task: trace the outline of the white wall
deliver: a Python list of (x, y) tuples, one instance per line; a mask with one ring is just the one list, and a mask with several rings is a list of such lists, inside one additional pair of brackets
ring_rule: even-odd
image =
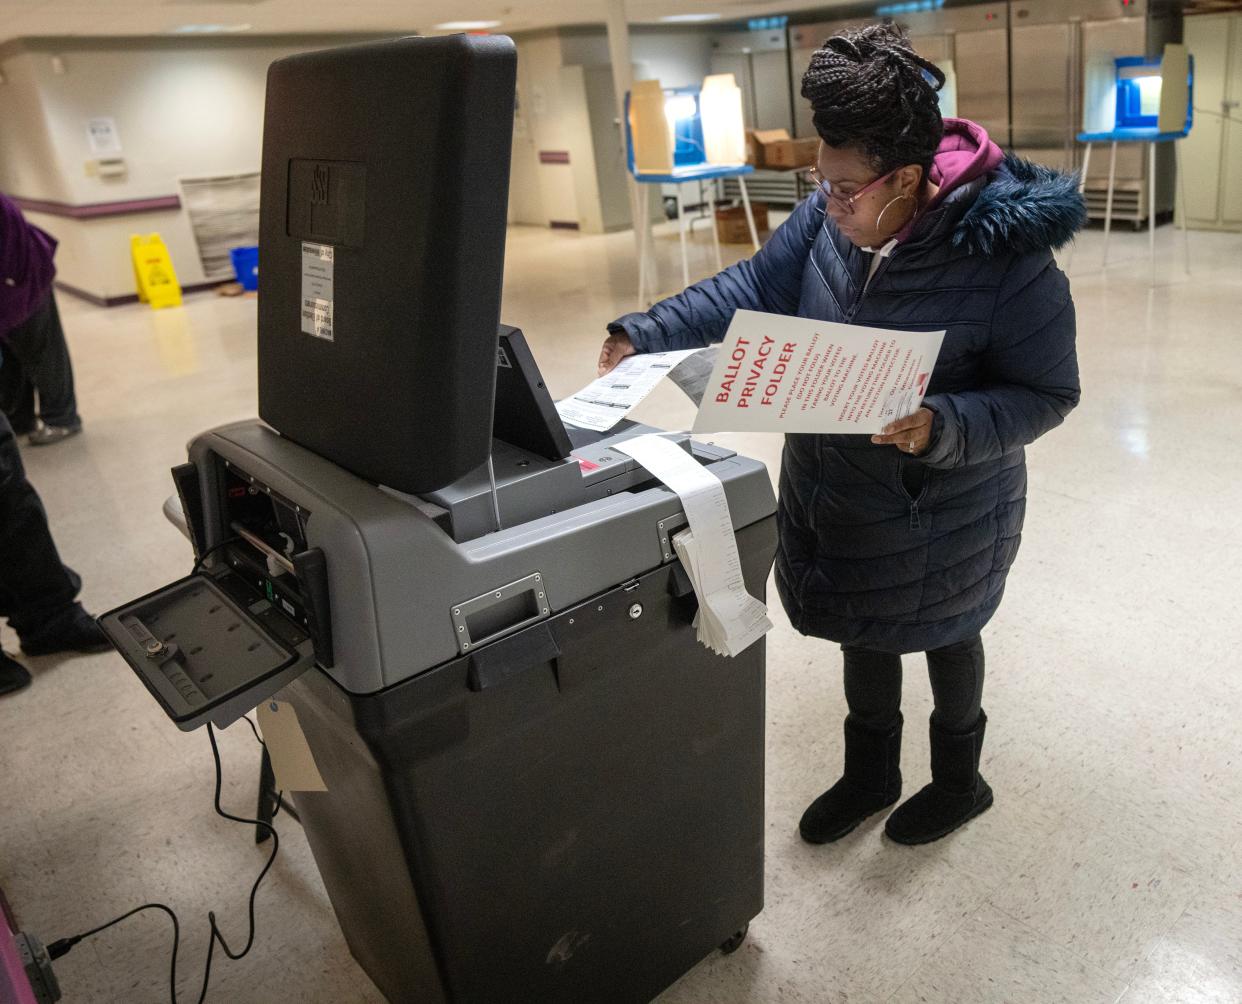
[(37, 72), (38, 63), (34, 55), (14, 50), (11, 55), (0, 59), (0, 66), (6, 81), (0, 88), (0, 190), (57, 201), (69, 201), (69, 190), (56, 158), (41, 97)]
[(510, 197), (510, 218), (513, 222), (543, 225), (553, 221), (575, 223), (580, 222), (572, 168), (570, 164), (540, 164), (538, 157), (540, 151), (568, 151), (572, 147), (574, 119), (570, 113), (572, 99), (562, 95), (561, 78), (562, 59), (560, 39), (556, 30), (520, 36), (516, 39), (518, 54), (518, 99), (526, 135), (515, 145)]
[[(21, 197), (81, 205), (178, 195), (180, 178), (259, 170), (266, 72), (271, 61), (294, 52), (336, 44), (342, 39), (319, 36), (312, 39), (82, 39), (32, 40), (5, 47), (0, 66), (9, 83), (0, 86), (0, 189)], [(104, 299), (134, 293), (128, 246), (128, 233), (158, 231), (164, 236), (183, 286), (205, 281), (187, 215), (184, 210), (84, 220), (41, 214), (34, 220), (61, 240), (57, 270), (62, 281)], [(87, 166), (94, 158), (87, 139), (87, 122), (94, 117), (114, 118), (128, 172), (123, 179), (92, 177)], [(54, 57), (62, 63), (64, 73), (56, 73)]]
[[(179, 195), (179, 178), (252, 171), (259, 169), (266, 69), (273, 60), (295, 52), (337, 44), (344, 39), (318, 36), (297, 38), (26, 39), (0, 48), (0, 65), (7, 82), (0, 86), (0, 190), (22, 197), (77, 206)], [(582, 117), (582, 77), (561, 75), (563, 66), (606, 67), (610, 59), (603, 28), (535, 32), (517, 36), (520, 117), (515, 130), (509, 220), (520, 223), (572, 222), (591, 230), (610, 225), (601, 207), (625, 196), (587, 183), (571, 162), (590, 160), (591, 140)], [(31, 217), (61, 241), (58, 263), (60, 280), (103, 299), (135, 293), (128, 249), (128, 234), (158, 231), (165, 238), (183, 286), (205, 281), (186, 212), (171, 211), (83, 220), (38, 213)], [(638, 28), (631, 33), (636, 75), (658, 77), (667, 87), (697, 84), (710, 69), (711, 38), (707, 31), (661, 31)], [(115, 119), (127, 171), (123, 178), (107, 179), (91, 174), (87, 122), (96, 116)], [(570, 165), (538, 163), (540, 151), (571, 151)]]

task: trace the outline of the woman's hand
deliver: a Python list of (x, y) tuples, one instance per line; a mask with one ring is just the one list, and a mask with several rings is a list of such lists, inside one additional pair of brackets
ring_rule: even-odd
[(609, 334), (603, 345), (598, 362), (598, 376), (605, 375), (617, 366), (625, 357), (636, 354), (636, 350), (628, 335), (623, 333)]
[(911, 415), (890, 423), (883, 427), (880, 435), (872, 436), (871, 441), (875, 444), (889, 444), (897, 446), (901, 451), (913, 456), (917, 456), (926, 451), (930, 443), (935, 413), (924, 406)]

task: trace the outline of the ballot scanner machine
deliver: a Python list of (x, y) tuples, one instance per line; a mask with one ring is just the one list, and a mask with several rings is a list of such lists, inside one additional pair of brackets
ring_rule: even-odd
[[(352, 954), (390, 1001), (647, 1001), (719, 946), (735, 947), (763, 903), (764, 642), (731, 659), (714, 655), (695, 639), (696, 598), (671, 541), (686, 522), (680, 498), (615, 447), (650, 428), (624, 423), (607, 435), (562, 426), (521, 332), (498, 325), (515, 63), (513, 43), (501, 37), (404, 38), (290, 57), (271, 66), (265, 124), (260, 244), (265, 276), (259, 316), (260, 417), (198, 435), (173, 476), (196, 559), (193, 574), (103, 616), (100, 624), (177, 726), (226, 725), (260, 703), (296, 724), (321, 782), (291, 795)], [(763, 464), (680, 436), (675, 441), (724, 484), (748, 591), (762, 597), (775, 549), (775, 499)]]

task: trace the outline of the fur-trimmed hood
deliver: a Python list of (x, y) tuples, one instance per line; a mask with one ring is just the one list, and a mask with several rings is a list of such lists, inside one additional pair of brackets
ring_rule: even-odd
[(1008, 153), (953, 229), (951, 244), (972, 254), (991, 256), (1006, 252), (1031, 252), (1059, 248), (1068, 243), (1087, 222), (1085, 201), (1078, 189), (1079, 181), (1075, 175), (1058, 171)]

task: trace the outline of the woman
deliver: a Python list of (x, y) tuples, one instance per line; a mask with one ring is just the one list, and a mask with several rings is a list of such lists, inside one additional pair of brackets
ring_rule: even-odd
[(1017, 554), (1025, 506), (1026, 476), (1023, 447), (1060, 423), (1079, 400), (1074, 311), (1066, 279), (1053, 262), (1052, 249), (1063, 246), (1086, 219), (1075, 179), (1003, 154), (978, 124), (940, 117), (936, 94), (944, 74), (913, 51), (903, 31), (891, 25), (875, 25), (831, 37), (814, 55), (801, 85), (822, 142), (814, 178), (820, 190), (800, 205), (760, 252), (642, 313), (626, 315), (612, 324), (599, 361), (602, 373), (633, 352), (686, 348), (721, 340), (736, 308), (882, 327), (948, 331), (922, 408), (873, 437), (788, 435), (779, 482), (777, 588), (795, 629), (842, 644), (846, 703), (844, 775), (806, 810), (799, 828), (804, 839), (815, 844), (836, 840), (900, 798), (901, 653), (925, 652), (936, 706), (930, 721), (932, 782), (889, 815), (885, 831), (895, 841), (913, 845), (939, 839), (992, 805), (992, 792), (977, 770), (987, 717), (981, 708), (984, 656), (980, 632), (1000, 603), (1008, 570)]

